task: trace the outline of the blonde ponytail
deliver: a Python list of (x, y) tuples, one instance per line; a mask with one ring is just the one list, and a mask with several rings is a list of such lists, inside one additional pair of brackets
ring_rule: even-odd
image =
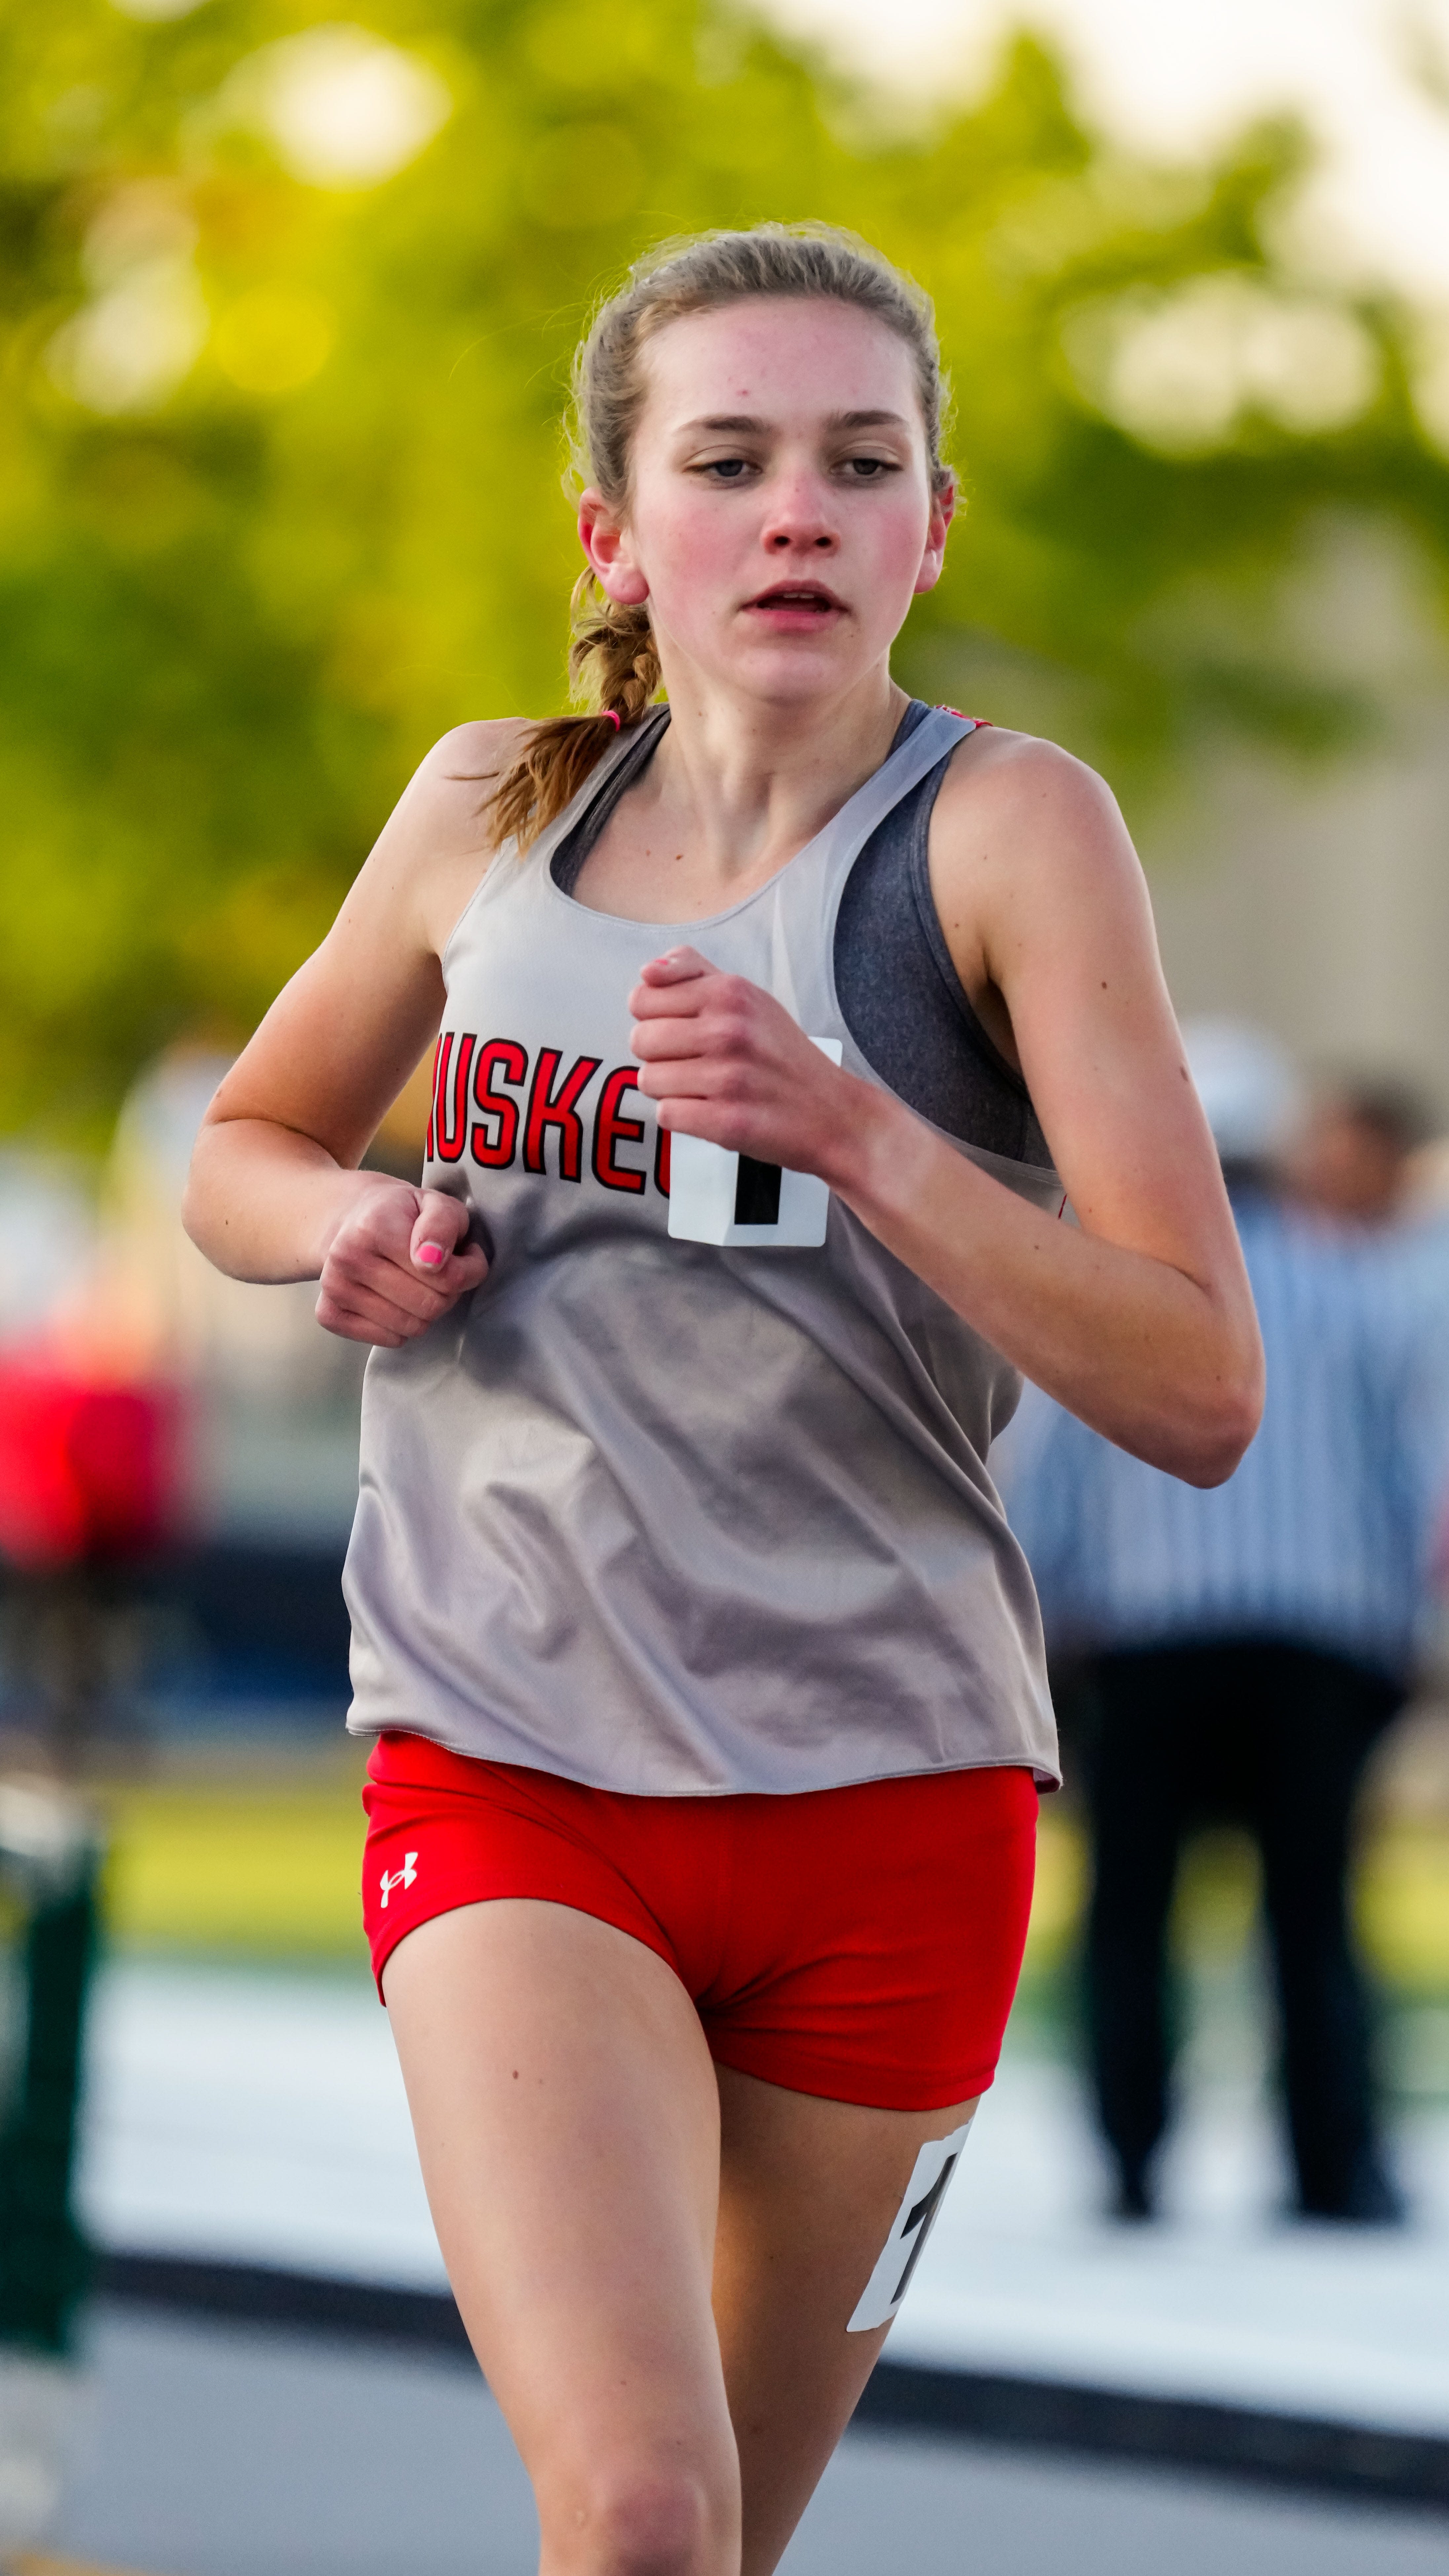
[[(649, 339), (677, 317), (760, 296), (841, 301), (875, 316), (912, 352), (933, 489), (948, 493), (955, 479), (941, 456), (948, 392), (941, 370), (930, 301), (919, 287), (858, 237), (835, 226), (766, 223), (746, 231), (714, 233), (661, 245), (635, 264), (621, 290), (601, 304), (573, 363), (572, 449), (577, 484), (592, 483), (619, 518), (628, 517), (630, 448), (646, 392), (643, 358)], [(661, 689), (661, 668), (646, 606), (621, 607), (607, 599), (588, 570), (575, 585), (569, 669), (573, 694), (598, 712), (548, 720), (530, 728), (520, 756), (501, 778), (487, 805), (499, 841), (512, 835), (521, 853), (563, 810), (622, 728), (637, 723)]]
[(573, 696), (594, 702), (598, 712), (546, 720), (531, 728), (519, 757), (502, 776), (487, 805), (498, 842), (513, 836), (520, 853), (562, 812), (622, 728), (636, 723), (660, 690), (661, 670), (646, 606), (625, 607), (608, 600), (587, 568), (574, 587), (569, 672)]

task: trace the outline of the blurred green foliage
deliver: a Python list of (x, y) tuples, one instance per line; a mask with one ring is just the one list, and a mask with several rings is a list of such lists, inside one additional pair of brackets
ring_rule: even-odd
[[(264, 0), (159, 0), (0, 0), (0, 1127), (96, 1140), (135, 1067), (181, 1029), (242, 1035), (324, 926), (388, 805), (432, 737), (466, 715), (557, 707), (574, 548), (557, 426), (569, 352), (593, 296), (659, 234), (770, 216), (845, 220), (915, 271), (935, 294), (959, 405), (956, 447), (969, 501), (946, 582), (914, 612), (897, 667), (921, 692), (1050, 729), (1127, 780), (1177, 775), (1201, 745), (1244, 730), (1309, 751), (1372, 711), (1292, 634), (1291, 581), (1336, 513), (1396, 519), (1438, 566), (1449, 553), (1449, 467), (1416, 426), (1404, 370), (1410, 318), (1305, 292), (1278, 272), (1268, 241), (1304, 148), (1289, 129), (1255, 132), (1210, 172), (1138, 168), (1085, 131), (1043, 51), (1018, 42), (986, 98), (906, 135), (836, 76), (705, 0), (595, 9), (578, 0), (365, 0), (367, 31), (403, 52), (401, 105), (317, 8)], [(349, 77), (352, 120), (381, 126), (373, 168), (327, 140)], [(1238, 393), (1196, 382), (1220, 341)], [(417, 129), (388, 172), (388, 115)]]

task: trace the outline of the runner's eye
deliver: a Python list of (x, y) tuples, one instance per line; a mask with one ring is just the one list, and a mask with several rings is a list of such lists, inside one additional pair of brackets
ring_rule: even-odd
[(750, 471), (749, 461), (742, 458), (733, 457), (709, 460), (696, 470), (706, 477), (726, 482), (736, 482), (743, 479)]
[(900, 472), (900, 467), (893, 459), (869, 456), (856, 456), (846, 460), (847, 471), (851, 479), (863, 481), (879, 479)]

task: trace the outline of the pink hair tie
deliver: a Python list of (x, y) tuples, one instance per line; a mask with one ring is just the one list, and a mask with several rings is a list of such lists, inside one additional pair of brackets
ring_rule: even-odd
[(604, 720), (610, 722), (617, 733), (621, 728), (621, 719), (619, 713), (612, 709), (604, 709), (602, 713)]

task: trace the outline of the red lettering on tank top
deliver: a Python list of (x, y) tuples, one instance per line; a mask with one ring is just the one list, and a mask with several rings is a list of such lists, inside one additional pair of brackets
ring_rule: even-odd
[(473, 1070), (473, 1100), (483, 1117), (472, 1126), (471, 1151), (475, 1163), (490, 1168), (507, 1168), (515, 1159), (520, 1110), (519, 1103), (492, 1088), (495, 1074), (508, 1084), (521, 1086), (526, 1078), (528, 1061), (526, 1049), (515, 1041), (493, 1038), (479, 1048)]
[(438, 1065), (441, 1042), (441, 1036), (435, 1043), (430, 1084), (430, 1102), (425, 1141), (425, 1162), (435, 1158), (435, 1119)]
[(657, 1133), (654, 1173), (655, 1185), (661, 1195), (667, 1199), (670, 1194), (671, 1160), (671, 1132), (659, 1127)]
[(435, 1094), (435, 1146), (437, 1159), (451, 1163), (461, 1159), (468, 1137), (468, 1073), (477, 1041), (474, 1033), (458, 1036), (456, 1058), (454, 1062), (454, 1033), (447, 1032), (440, 1037)]
[(638, 1064), (616, 1068), (606, 1077), (595, 1118), (592, 1151), (592, 1167), (595, 1177), (608, 1188), (640, 1195), (646, 1188), (648, 1174), (640, 1168), (618, 1164), (614, 1154), (617, 1142), (642, 1142), (646, 1132), (644, 1121), (620, 1114), (623, 1095), (638, 1088), (639, 1070)]
[(559, 1177), (576, 1182), (581, 1179), (583, 1131), (576, 1103), (599, 1066), (600, 1058), (578, 1057), (555, 1095), (552, 1085), (562, 1059), (560, 1050), (540, 1049), (529, 1096), (524, 1149), (524, 1168), (539, 1175), (546, 1171), (544, 1148), (546, 1130), (552, 1126), (558, 1130)]

